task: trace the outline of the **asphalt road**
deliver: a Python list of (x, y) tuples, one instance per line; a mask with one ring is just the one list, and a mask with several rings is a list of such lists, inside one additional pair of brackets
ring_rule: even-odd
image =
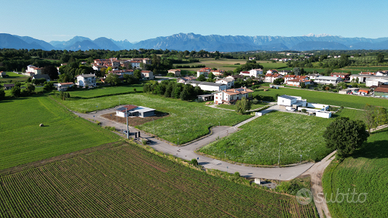
[[(307, 163), (295, 166), (278, 168), (278, 167), (273, 168), (253, 167), (240, 164), (234, 164), (200, 155), (194, 152), (198, 149), (220, 138), (224, 137), (239, 130), (238, 127), (260, 117), (255, 116), (240, 123), (234, 126), (219, 126), (212, 129), (213, 134), (191, 143), (186, 144), (185, 146), (179, 147), (171, 145), (161, 140), (152, 137), (143, 132), (140, 133), (142, 137), (149, 139), (153, 142), (150, 146), (160, 152), (167, 153), (186, 160), (197, 159), (199, 164), (206, 168), (213, 169), (217, 169), (222, 171), (226, 171), (230, 173), (239, 172), (241, 176), (248, 177), (268, 179), (279, 180), (290, 180), (300, 175), (314, 165), (313, 163)], [(114, 121), (103, 118), (101, 115), (114, 112), (115, 108), (88, 113), (86, 114), (74, 112), (77, 115), (86, 119), (92, 119), (101, 122), (101, 126), (112, 126), (119, 130), (125, 130), (126, 128), (125, 124), (118, 123)], [(129, 127), (130, 133), (139, 132), (139, 130), (133, 127)], [(122, 136), (125, 137), (124, 133)], [(132, 133), (131, 137), (133, 137)]]

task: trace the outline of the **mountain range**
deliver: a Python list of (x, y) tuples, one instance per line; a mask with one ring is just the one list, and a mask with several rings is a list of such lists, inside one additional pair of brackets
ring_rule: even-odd
[(67, 41), (55, 41), (47, 42), (27, 36), (20, 36), (3, 33), (0, 33), (0, 48), (30, 49), (57, 50), (79, 50), (102, 49), (115, 51), (125, 49), (149, 49), (190, 50), (201, 50), (226, 52), (262, 50), (269, 51), (277, 51), (292, 50), (297, 51), (320, 50), (343, 50), (368, 49), (379, 50), (388, 49), (388, 37), (374, 39), (357, 37), (353, 38), (320, 34), (321, 35), (310, 34), (302, 36), (289, 37), (277, 36), (239, 36), (203, 35), (191, 33), (180, 33), (164, 37), (160, 37), (144, 40), (136, 43), (132, 43), (127, 40), (118, 41), (102, 37), (92, 40), (86, 37), (76, 36)]

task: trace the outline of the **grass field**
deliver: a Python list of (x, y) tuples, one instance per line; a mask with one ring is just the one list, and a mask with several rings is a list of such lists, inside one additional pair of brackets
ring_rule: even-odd
[(0, 176), (0, 214), (4, 217), (262, 217), (316, 217), (317, 215), (313, 204), (303, 206), (297, 203), (294, 197), (274, 193), (245, 185), (241, 185), (218, 177), (212, 176), (202, 171), (195, 170), (145, 151), (135, 145), (127, 144), (93, 152), (12, 174)]
[[(1, 108), (0, 118), (1, 122), (0, 129), (0, 169), (3, 169), (67, 153), (119, 140), (119, 136), (85, 120), (77, 117), (47, 97), (42, 97), (20, 98), (16, 100), (4, 100), (0, 102)], [(39, 127), (39, 123), (43, 123), (46, 127)]]
[[(353, 191), (357, 193), (354, 198), (355, 202), (358, 198), (360, 193), (367, 193), (365, 203), (351, 203), (347, 202), (346, 195), (343, 203), (329, 203), (328, 205), (332, 217), (388, 217), (388, 207), (386, 206), (388, 201), (388, 191), (387, 187), (388, 181), (388, 128), (372, 133), (364, 147), (356, 152), (352, 157), (346, 158), (343, 162), (333, 161), (325, 171), (323, 178), (323, 183), (324, 193), (328, 196), (327, 200), (335, 200), (337, 196), (337, 192), (345, 194), (349, 193), (349, 200), (351, 200)], [(360, 200), (365, 199), (365, 196), (361, 196)], [(340, 194), (337, 199), (341, 200)]]
[[(217, 105), (217, 107), (222, 108), (234, 110), (236, 110), (236, 105), (232, 105), (220, 104), (222, 105)], [(266, 103), (259, 103), (255, 104), (252, 104), (251, 109), (252, 110), (263, 107), (264, 106), (269, 104)]]
[(115, 107), (120, 104), (130, 104), (149, 107), (161, 112), (169, 113), (168, 117), (151, 122), (138, 126), (138, 128), (174, 143), (178, 143), (181, 144), (192, 140), (209, 133), (208, 128), (220, 125), (218, 124), (229, 126), (240, 122), (251, 117), (248, 115), (239, 115), (235, 112), (216, 109), (207, 107), (202, 103), (190, 102), (167, 98), (162, 97), (150, 94), (127, 94), (121, 95), (77, 100), (62, 101), (63, 104), (73, 110), (81, 112), (87, 112)]
[(278, 163), (279, 149), (279, 143), (281, 143), (281, 156), (280, 165), (295, 163), (300, 161), (300, 155), (302, 155), (302, 160), (312, 161), (319, 160), (326, 156), (331, 150), (327, 149), (324, 143), (323, 134), (328, 124), (333, 120), (303, 115), (279, 112), (273, 112), (241, 126), (242, 130), (232, 134), (200, 149), (199, 151), (216, 157), (219, 159), (227, 159), (234, 162), (263, 165), (274, 165)]
[(377, 98), (367, 97), (348, 95), (343, 95), (335, 93), (323, 92), (312, 91), (295, 89), (281, 88), (279, 89), (268, 89), (270, 90), (265, 92), (263, 91), (255, 91), (253, 95), (271, 96), (275, 98), (276, 94), (281, 95), (285, 94), (287, 95), (300, 96), (305, 99), (309, 102), (319, 103), (333, 105), (348, 107), (354, 108), (363, 109), (366, 104), (382, 106), (388, 108), (388, 99), (381, 99)]
[(86, 89), (82, 90), (72, 91), (69, 92), (71, 96), (71, 97), (88, 98), (92, 98), (110, 95), (134, 93), (134, 89), (136, 89), (136, 92), (142, 92), (143, 90), (143, 84), (132, 84), (134, 85), (122, 86), (111, 86), (98, 88), (92, 89)]
[(17, 74), (12, 72), (6, 72), (6, 74), (10, 77), (6, 78), (0, 78), (0, 82), (7, 84), (10, 83), (20, 82), (24, 82), (26, 81), (28, 77), (24, 75)]
[[(240, 63), (241, 65), (246, 63), (246, 60), (244, 59), (222, 59), (216, 60), (213, 58), (199, 58), (200, 62), (198, 62), (187, 64), (175, 64), (178, 65), (184, 65), (182, 66), (190, 65), (188, 66), (197, 65), (205, 65), (206, 67), (215, 68), (223, 70), (234, 70), (239, 65), (235, 65), (233, 64)], [(181, 70), (186, 70), (195, 71), (195, 72), (201, 68), (181, 68)]]

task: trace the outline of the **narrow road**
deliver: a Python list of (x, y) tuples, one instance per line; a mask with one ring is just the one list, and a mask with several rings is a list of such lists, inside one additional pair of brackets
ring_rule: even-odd
[[(290, 180), (295, 178), (313, 166), (313, 163), (307, 163), (290, 167), (276, 168), (253, 167), (240, 164), (234, 164), (200, 155), (195, 152), (198, 149), (208, 144), (217, 140), (217, 138), (221, 138), (238, 131), (238, 127), (260, 117), (258, 116), (254, 116), (234, 126), (219, 126), (212, 129), (213, 134), (196, 141), (189, 143), (182, 147), (173, 146), (161, 140), (152, 137), (141, 131), (141, 136), (154, 141), (151, 145), (155, 150), (181, 158), (186, 160), (197, 159), (199, 164), (206, 168), (219, 170), (228, 172), (230, 173), (239, 172), (241, 176), (247, 177), (271, 179), (276, 180)], [(104, 126), (112, 126), (120, 130), (120, 129), (125, 130), (127, 125), (103, 118), (101, 115), (114, 112), (116, 108), (113, 108), (85, 114), (76, 112), (73, 112), (77, 115), (86, 119), (99, 121)], [(130, 132), (139, 132), (139, 130), (133, 127), (129, 127)], [(270, 110), (266, 108), (265, 112), (269, 112)]]

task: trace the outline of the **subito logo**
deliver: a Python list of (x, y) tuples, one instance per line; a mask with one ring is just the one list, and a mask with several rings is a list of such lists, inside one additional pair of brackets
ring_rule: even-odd
[(296, 198), (299, 204), (305, 205), (309, 204), (312, 200), (313, 198), (312, 194), (310, 190), (305, 188), (303, 188), (299, 190), (296, 195)]

